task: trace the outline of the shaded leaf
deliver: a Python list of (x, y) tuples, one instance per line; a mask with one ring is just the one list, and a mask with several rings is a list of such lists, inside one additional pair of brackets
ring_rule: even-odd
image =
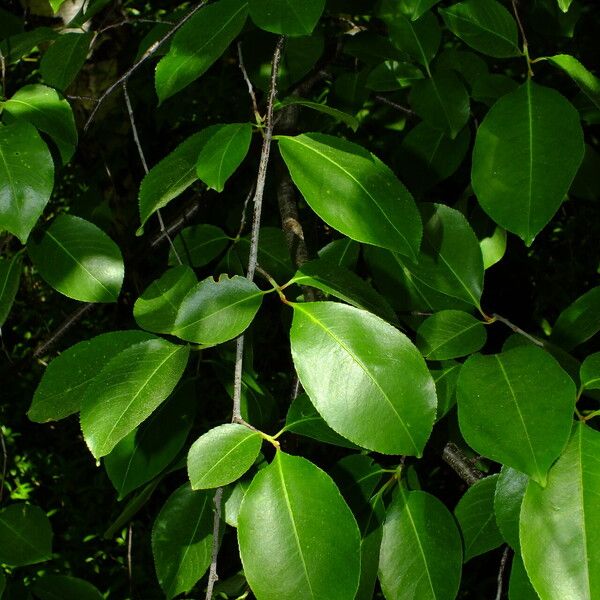
[(46, 574), (35, 580), (31, 588), (36, 597), (42, 600), (102, 600), (104, 597), (95, 586), (88, 582), (79, 578), (62, 575)]
[(43, 562), (49, 560), (52, 554), (52, 529), (48, 518), (43, 510), (37, 506), (22, 503), (8, 505), (0, 510), (0, 562), (10, 567), (18, 567)]
[(9, 315), (11, 309), (19, 287), (20, 280), (22, 269), (22, 254), (18, 253), (9, 259), (0, 259), (0, 326), (1, 328)]
[(494, 499), (494, 509), (496, 516), (496, 522), (501, 533), (505, 541), (518, 553), (520, 549), (519, 536), (519, 521), (523, 497), (529, 480), (528, 476), (510, 467), (503, 466), (499, 475), (496, 487)]
[(554, 325), (550, 340), (566, 350), (569, 350), (593, 337), (600, 329), (600, 285), (591, 289), (578, 298), (570, 305), (561, 312)]
[(319, 19), (325, 6), (325, 0), (304, 0), (300, 3), (290, 0), (249, 0), (249, 9), (250, 15), (255, 24), (266, 31), (287, 36), (305, 36), (311, 34)]
[[(183, 263), (191, 266), (195, 268), (204, 266), (210, 262), (220, 254), (227, 246), (230, 239), (221, 228), (213, 225), (205, 224), (200, 224), (188, 227), (182, 230), (173, 241), (177, 254)], [(169, 257), (169, 265), (175, 265), (179, 264), (174, 252), (170, 248)]]
[(89, 32), (69, 32), (59, 36), (43, 55), (40, 64), (40, 71), (45, 83), (63, 91), (74, 81), (86, 60), (93, 34)]

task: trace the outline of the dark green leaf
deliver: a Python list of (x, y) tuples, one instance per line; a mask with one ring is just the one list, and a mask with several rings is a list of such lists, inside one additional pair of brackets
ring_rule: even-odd
[(11, 567), (16, 567), (39, 563), (49, 560), (52, 554), (52, 531), (50, 523), (44, 511), (37, 506), (22, 503), (8, 505), (0, 510), (0, 562)]
[(389, 91), (393, 91), (411, 86), (416, 81), (423, 78), (423, 75), (419, 68), (409, 63), (394, 61), (386, 61), (373, 69), (370, 73), (367, 80), (366, 85), (369, 89), (382, 92)]
[[(182, 262), (195, 268), (204, 266), (210, 262), (220, 254), (228, 245), (230, 238), (226, 235), (222, 229), (216, 226), (207, 224), (200, 224), (185, 228), (180, 232), (174, 240), (174, 245), (178, 255)], [(179, 264), (177, 259), (172, 249), (170, 249), (169, 258), (169, 265), (175, 265)]]
[(431, 61), (437, 52), (441, 38), (441, 31), (437, 20), (433, 13), (428, 12), (416, 21), (412, 21), (400, 13), (398, 13), (388, 20), (389, 34), (391, 40), (396, 47), (407, 54), (428, 69)]
[(10, 259), (0, 259), (0, 328), (4, 324), (9, 314), (19, 287), (20, 280), (22, 269), (22, 253), (17, 253)]
[(275, 109), (279, 110), (291, 105), (296, 105), (303, 106), (333, 117), (337, 121), (344, 123), (354, 131), (358, 130), (359, 122), (353, 115), (327, 105), (292, 96), (281, 101)]
[(97, 588), (87, 581), (74, 577), (62, 575), (46, 574), (37, 579), (31, 588), (36, 597), (42, 600), (103, 600), (104, 596), (99, 592)]
[(442, 364), (442, 369), (430, 370), (436, 386), (436, 393), (438, 401), (437, 414), (437, 420), (443, 418), (454, 405), (456, 402), (456, 385), (462, 364), (454, 361), (449, 361)]
[(580, 88), (585, 95), (594, 103), (596, 107), (600, 109), (600, 80), (589, 71), (584, 65), (571, 55), (565, 54), (561, 54), (550, 57), (547, 59), (550, 63), (564, 71)]
[(249, 0), (249, 12), (254, 23), (264, 30), (281, 35), (292, 36), (303, 36), (311, 34), (319, 19), (325, 6), (325, 0), (303, 0), (300, 4), (294, 0)]
[(515, 554), (513, 557), (510, 575), (508, 595), (509, 600), (539, 600), (539, 597), (533, 588), (523, 564), (522, 558), (519, 554)]
[(346, 269), (353, 269), (356, 265), (360, 249), (360, 245), (349, 238), (342, 238), (329, 243), (318, 251), (319, 257)]
[(580, 379), (582, 388), (587, 389), (600, 389), (600, 352), (597, 352), (586, 357), (581, 366), (580, 373)]
[(89, 32), (69, 32), (59, 36), (56, 40), (44, 54), (40, 63), (40, 71), (43, 78), (46, 83), (62, 91), (69, 87), (79, 72), (86, 60), (93, 34)]
[(552, 330), (551, 340), (566, 350), (569, 350), (593, 337), (600, 329), (600, 286), (591, 289), (578, 298), (574, 302), (561, 312)]
[(0, 42), (0, 51), (8, 64), (17, 62), (24, 56), (29, 54), (39, 45), (54, 39), (58, 36), (57, 32), (48, 27), (39, 27), (30, 31), (15, 34)]
[(498, 479), (494, 499), (494, 509), (496, 516), (496, 522), (501, 533), (504, 539), (517, 553), (520, 549), (519, 536), (519, 521), (522, 502), (529, 479), (526, 475), (510, 467), (503, 466)]

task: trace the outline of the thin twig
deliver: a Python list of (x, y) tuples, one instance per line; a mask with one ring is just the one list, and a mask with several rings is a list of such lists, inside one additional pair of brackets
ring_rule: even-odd
[(237, 233), (236, 238), (240, 238), (242, 234), (245, 227), (246, 221), (247, 207), (251, 198), (253, 197), (255, 189), (255, 184), (253, 183), (246, 197), (243, 205), (240, 223), (240, 226)]
[(481, 472), (474, 468), (467, 456), (452, 442), (448, 442), (444, 448), (442, 454), (443, 460), (469, 485), (473, 485), (484, 476)]
[(529, 48), (527, 37), (521, 20), (519, 14), (517, 6), (517, 0), (512, 0), (512, 7), (515, 18), (521, 35), (523, 47), (523, 53), (525, 57), (527, 64), (528, 73), (529, 77), (533, 76), (530, 57), (528, 48)]
[(504, 317), (495, 313), (492, 315), (492, 319), (500, 322), (504, 324), (509, 327), (512, 331), (521, 335), (536, 345), (543, 348), (544, 346), (544, 342), (528, 333)]
[(133, 584), (132, 561), (132, 554), (133, 532), (133, 524), (131, 521), (128, 528), (127, 545), (127, 567), (128, 573), (129, 587), (130, 597), (133, 597)]
[(257, 101), (253, 86), (246, 71), (243, 58), (242, 47), (242, 42), (238, 41), (237, 47), (238, 53), (238, 57), (239, 67), (242, 73), (245, 82), (247, 86), (249, 95), (251, 99), (252, 107), (255, 118), (257, 123), (260, 123), (262, 121), (258, 107)]
[(2, 470), (0, 484), (0, 503), (2, 502), (6, 475), (7, 470), (8, 458), (8, 454), (6, 446), (3, 431), (0, 425), (0, 443), (2, 451), (3, 461), (2, 466)]
[(215, 511), (213, 523), (212, 555), (206, 593), (205, 600), (212, 600), (213, 590), (215, 584), (218, 580), (217, 565), (219, 546), (219, 536), (223, 488), (218, 488), (215, 493), (214, 500)]
[(1, 50), (0, 51), (0, 70), (2, 86), (2, 93), (4, 97), (7, 97), (6, 86), (6, 63), (5, 58)]
[[(131, 126), (133, 136), (144, 171), (147, 176), (149, 170), (145, 156), (143, 151), (135, 122), (133, 110), (127, 88), (127, 81), (123, 81), (122, 86), (126, 105)], [(158, 219), (161, 232), (164, 232), (175, 257), (180, 265), (183, 264), (179, 255), (170, 236), (166, 230), (160, 209), (157, 209), (156, 212)]]
[(415, 113), (412, 110), (393, 101), (385, 97), (380, 95), (376, 95), (375, 98), (378, 101), (389, 106), (406, 114), (412, 117)]
[(495, 600), (501, 600), (502, 596), (503, 588), (504, 575), (510, 551), (509, 545), (506, 545), (503, 552), (500, 563), (497, 579), (497, 590)]
[(87, 130), (95, 117), (100, 107), (107, 98), (143, 64), (161, 48), (167, 41), (205, 5), (208, 0), (203, 0), (186, 14), (168, 33), (149, 47), (138, 61), (131, 67), (101, 95), (92, 112), (88, 118), (84, 126), (84, 134)]

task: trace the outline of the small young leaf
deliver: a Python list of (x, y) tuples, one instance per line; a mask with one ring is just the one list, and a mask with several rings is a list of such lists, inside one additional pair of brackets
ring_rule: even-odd
[(89, 32), (69, 32), (59, 36), (56, 40), (44, 54), (40, 63), (40, 73), (47, 84), (63, 92), (73, 82), (86, 60), (93, 34), (90, 30)]
[(66, 600), (74, 599), (83, 600), (103, 600), (104, 597), (95, 586), (84, 580), (75, 577), (60, 575), (46, 574), (35, 580), (31, 588), (37, 598), (41, 600), (55, 600), (58, 598), (62, 598)]
[(247, 580), (256, 597), (262, 600), (289, 600), (303, 598), (321, 598), (331, 600), (346, 600), (354, 597), (358, 587), (360, 572), (360, 534), (354, 517), (330, 477), (306, 459), (288, 455), (279, 451), (271, 464), (256, 475), (242, 502), (238, 520), (238, 539), (241, 558)]
[(20, 280), (22, 269), (22, 253), (17, 253), (10, 259), (0, 259), (0, 328), (4, 324), (9, 314), (19, 287)]
[(284, 99), (276, 106), (276, 111), (291, 105), (303, 106), (330, 116), (334, 118), (337, 121), (344, 123), (354, 131), (358, 130), (359, 122), (353, 115), (327, 105), (292, 96)]
[(586, 357), (581, 366), (580, 371), (580, 379), (582, 388), (587, 389), (600, 389), (600, 352), (597, 352)]
[(241, 424), (232, 423), (218, 426), (210, 430), (196, 440), (189, 450), (187, 462), (188, 475), (193, 489), (207, 489), (221, 487), (239, 479), (252, 465), (258, 456), (262, 443), (262, 438), (260, 434)]
[(289, 36), (307, 36), (311, 34), (321, 15), (325, 6), (325, 0), (304, 0), (299, 3), (294, 0), (249, 0), (249, 10), (251, 18), (258, 27), (272, 33)]
[(518, 553), (520, 549), (519, 536), (519, 521), (522, 502), (529, 479), (528, 476), (510, 467), (503, 466), (499, 475), (496, 487), (494, 499), (494, 509), (496, 517), (496, 522), (501, 533), (505, 541)]
[[(182, 230), (173, 241), (174, 246), (181, 261), (185, 264), (195, 268), (201, 267), (206, 265), (219, 255), (227, 246), (230, 239), (221, 228), (213, 225), (205, 224), (200, 224), (189, 227)], [(169, 258), (169, 265), (176, 265), (179, 263), (172, 248), (170, 249)]]
[(124, 262), (119, 248), (111, 238), (95, 225), (78, 217), (62, 214), (55, 219), (39, 240), (34, 235), (27, 245), (28, 253), (42, 278), (56, 290), (68, 297), (87, 302), (117, 302), (124, 276)]
[(600, 330), (600, 285), (586, 292), (561, 312), (552, 330), (551, 341), (568, 351), (591, 338)]

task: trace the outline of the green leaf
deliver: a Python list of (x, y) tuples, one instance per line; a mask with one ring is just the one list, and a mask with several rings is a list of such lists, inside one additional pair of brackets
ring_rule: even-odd
[(458, 73), (463, 79), (467, 83), (468, 87), (472, 89), (480, 79), (488, 74), (488, 66), (481, 56), (470, 51), (453, 48), (445, 48), (436, 61), (436, 68), (440, 70), (450, 69)]
[(103, 600), (104, 596), (100, 593), (96, 587), (87, 581), (74, 577), (61, 575), (44, 574), (41, 578), (36, 579), (31, 588), (36, 597), (42, 600)]
[(271, 464), (256, 475), (242, 502), (238, 520), (238, 542), (245, 575), (255, 596), (261, 600), (315, 599), (344, 600), (354, 597), (358, 587), (360, 572), (360, 534), (354, 517), (330, 477), (306, 459), (288, 455), (279, 450)]
[(346, 501), (354, 514), (359, 514), (364, 508), (370, 508), (369, 501), (385, 473), (384, 469), (369, 456), (364, 454), (350, 454), (337, 462), (332, 470), (332, 475)]
[(461, 363), (453, 361), (442, 363), (442, 369), (432, 369), (431, 373), (436, 386), (436, 393), (438, 401), (437, 416), (438, 421), (446, 415), (456, 402), (456, 386), (459, 373), (460, 373)]
[(383, 534), (383, 524), (385, 517), (385, 508), (381, 496), (374, 498), (371, 502), (368, 511), (362, 513), (361, 533), (362, 537), (361, 542), (361, 576), (358, 591), (354, 600), (372, 600), (377, 579), (378, 572), (380, 551)]
[(414, 21), (418, 20), (423, 15), (441, 0), (401, 0), (401, 10)]
[(2, 598), (2, 596), (6, 588), (6, 578), (4, 574), (2, 573), (0, 573), (0, 598)]
[(290, 337), (292, 356), (299, 378), (314, 405), (330, 427), (344, 437), (364, 448), (387, 454), (420, 455), (430, 434), (435, 416), (436, 397), (434, 383), (419, 352), (405, 335), (375, 315), (350, 306), (329, 302), (315, 302), (302, 304), (293, 304), (294, 316)]
[(529, 80), (513, 92), (502, 96), (490, 110), (478, 129), (473, 154), (472, 185), (481, 206), (493, 220), (506, 229), (518, 235), (529, 245), (557, 211), (576, 174), (584, 154), (583, 136), (577, 111), (567, 100), (554, 90), (535, 84)]
[(412, 277), (414, 285), (419, 289), (423, 286), (457, 299), (479, 308), (483, 285), (484, 272), (481, 252), (478, 241), (469, 223), (461, 212), (441, 204), (422, 203), (420, 206), (424, 227), (422, 248), (416, 263), (397, 255), (397, 259)]
[(209, 187), (219, 192), (223, 191), (225, 183), (240, 165), (247, 153), (250, 145), (252, 134), (252, 126), (248, 123), (235, 123), (223, 125), (216, 125), (209, 128), (210, 135), (201, 150), (197, 160), (196, 171), (198, 177)]
[(379, 577), (386, 600), (454, 600), (458, 593), (462, 567), (462, 544), (459, 531), (453, 517), (446, 507), (436, 497), (421, 491), (407, 492), (402, 489), (388, 509), (384, 525), (379, 567)]
[(485, 553), (498, 547), (504, 542), (496, 522), (494, 511), (494, 496), (498, 475), (493, 475), (478, 481), (467, 489), (466, 493), (462, 496), (455, 509), (455, 515), (462, 533), (464, 544), (464, 563), (474, 557)]
[(463, 365), (458, 382), (458, 412), (461, 431), (466, 441), (476, 452), (527, 474), (539, 483), (545, 485), (547, 471), (563, 449), (569, 437), (574, 409), (576, 391), (573, 382), (552, 356), (537, 346), (529, 345), (488, 356), (473, 355)]
[(220, 0), (199, 10), (174, 36), (168, 53), (159, 62), (156, 68), (155, 80), (156, 90), (161, 103), (190, 84), (204, 73), (224, 52), (241, 31), (246, 21), (248, 6), (247, 0)]
[(98, 367), (105, 364), (116, 354), (138, 343), (154, 338), (154, 336), (141, 331), (131, 331), (116, 331), (100, 335), (89, 340), (80, 342), (63, 352), (48, 365), (36, 390), (28, 414), (30, 420), (40, 423), (62, 419), (80, 410), (82, 395), (98, 374)]
[(152, 548), (158, 580), (162, 589), (169, 600), (181, 593), (189, 592), (203, 575), (210, 564), (213, 535), (213, 493), (209, 491), (193, 491), (188, 484), (184, 484), (172, 494), (162, 508), (154, 523), (152, 534)]
[(574, 302), (561, 312), (552, 330), (551, 341), (557, 344), (566, 350), (569, 350), (593, 337), (600, 329), (600, 285), (588, 291), (578, 298)]
[(598, 474), (598, 458), (600, 454), (600, 433), (581, 423), (574, 425), (573, 433), (566, 449), (550, 471), (546, 488), (541, 487), (532, 480), (528, 485), (521, 510), (520, 535), (523, 558), (526, 569), (536, 591), (545, 600), (589, 600), (600, 595), (600, 512), (597, 507), (600, 494), (600, 478)]
[(172, 333), (182, 339), (203, 345), (216, 345), (237, 337), (250, 325), (261, 305), (264, 293), (253, 283), (243, 277), (235, 276), (230, 278), (226, 277), (216, 280), (210, 276), (192, 288), (181, 303)]
[(310, 35), (318, 22), (325, 6), (325, 0), (303, 0), (300, 4), (294, 0), (249, 0), (249, 9), (250, 15), (255, 24), (262, 29), (277, 34), (289, 36), (303, 36)]
[(326, 223), (355, 240), (391, 249), (411, 257), (416, 255), (421, 237), (421, 224), (412, 196), (384, 163), (361, 146), (325, 134), (311, 133), (292, 137), (282, 136), (279, 140), (279, 146), (293, 180), (310, 206)]
[(133, 345), (117, 354), (109, 360), (85, 390), (81, 402), (81, 426), (85, 441), (95, 458), (99, 458), (110, 453), (117, 443), (148, 417), (169, 395), (175, 387), (185, 369), (189, 353), (189, 347), (175, 345), (158, 338)]
[(147, 421), (124, 437), (104, 459), (105, 469), (121, 500), (132, 491), (147, 483), (162, 472), (173, 460), (182, 448), (193, 424), (196, 406), (194, 381), (190, 380), (176, 389), (172, 396), (153, 413)]
[(523, 564), (522, 558), (519, 554), (515, 554), (513, 557), (510, 575), (508, 596), (510, 600), (539, 600), (539, 597), (533, 588)]
[(0, 328), (4, 324), (10, 312), (13, 303), (19, 288), (20, 279), (22, 270), (22, 253), (17, 253), (10, 259), (0, 259)]
[(391, 322), (396, 322), (395, 313), (384, 298), (377, 293), (367, 282), (351, 271), (335, 264), (327, 259), (318, 259), (303, 264), (291, 281), (300, 285), (313, 287), (342, 300), (354, 306), (371, 312)]
[(69, 32), (59, 36), (56, 40), (44, 54), (40, 63), (40, 73), (46, 83), (62, 91), (70, 86), (85, 63), (93, 36), (93, 32)]
[(558, 5), (562, 11), (563, 13), (567, 13), (573, 0), (557, 0)]
[(61, 6), (65, 1), (66, 0), (48, 0), (51, 7), (54, 13), (56, 14)]
[(193, 270), (185, 265), (180, 265), (165, 272), (160, 278), (156, 280), (143, 292), (134, 305), (133, 314), (138, 325), (144, 329), (159, 333), (169, 333), (173, 330), (179, 308), (182, 302), (191, 289), (198, 283), (197, 278)]
[(275, 108), (279, 110), (291, 105), (296, 105), (303, 106), (330, 116), (334, 118), (337, 121), (344, 123), (354, 131), (358, 130), (359, 122), (357, 118), (348, 113), (324, 104), (307, 100), (302, 98), (292, 96), (282, 100)]
[(501, 97), (518, 89), (519, 85), (514, 79), (502, 74), (492, 74), (486, 74), (479, 78), (472, 86), (472, 99), (485, 104), (491, 106)]
[(189, 187), (193, 182), (197, 180), (196, 165), (199, 154), (209, 138), (212, 131), (209, 127), (189, 137), (172, 152), (149, 171), (142, 181), (139, 192), (139, 203), (141, 226), (136, 234), (141, 235), (145, 223), (155, 211), (165, 206)]
[(52, 555), (52, 529), (48, 518), (43, 510), (37, 506), (22, 503), (8, 505), (0, 510), (0, 562), (10, 567), (17, 567), (39, 563), (49, 560)]
[(526, 475), (510, 467), (503, 466), (499, 475), (496, 487), (494, 499), (494, 509), (496, 516), (496, 522), (501, 533), (504, 539), (516, 552), (520, 552), (519, 531), (519, 521), (522, 502), (529, 479)]
[(23, 57), (29, 54), (42, 43), (55, 39), (58, 35), (56, 31), (48, 27), (39, 27), (30, 31), (15, 34), (0, 42), (0, 51), (9, 65), (18, 61)]
[(600, 389), (600, 352), (597, 352), (586, 357), (581, 366), (580, 373), (580, 379), (582, 388), (587, 389)]
[(340, 238), (329, 243), (318, 251), (319, 258), (324, 259), (341, 267), (348, 269), (354, 269), (358, 260), (360, 245), (349, 238)]
[(432, 127), (443, 131), (449, 135), (451, 139), (455, 139), (468, 121), (470, 114), (470, 107), (469, 96), (465, 87), (454, 71), (438, 71), (429, 78), (415, 83), (412, 88), (409, 98), (410, 103), (414, 111), (426, 122)]
[(484, 267), (485, 270), (496, 264), (502, 259), (506, 252), (507, 244), (507, 237), (506, 230), (496, 225), (491, 235), (481, 238), (479, 242), (482, 254)]
[(210, 430), (195, 441), (189, 450), (187, 462), (188, 475), (193, 489), (207, 489), (221, 487), (239, 479), (254, 463), (260, 451), (263, 439), (258, 431), (252, 430), (242, 424), (233, 423), (221, 425)]
[(25, 244), (32, 229), (41, 215), (49, 199), (53, 188), (54, 176), (54, 165), (50, 152), (34, 127), (26, 122), (17, 122), (12, 124), (0, 127), (0, 230), (4, 229), (15, 235)]
[(85, 302), (117, 302), (124, 276), (124, 262), (119, 248), (111, 238), (95, 225), (78, 217), (62, 214), (57, 217), (38, 240), (34, 235), (27, 245), (28, 253), (41, 277), (56, 290), (68, 297)]
[[(179, 257), (183, 263), (195, 268), (205, 266), (220, 254), (221, 254), (228, 244), (230, 239), (221, 228), (213, 225), (205, 224), (200, 224), (189, 227), (182, 230), (173, 241), (176, 250)], [(175, 265), (179, 264), (177, 259), (172, 249), (170, 249), (169, 258), (169, 265)]]
[(372, 90), (381, 92), (398, 90), (413, 85), (415, 81), (423, 78), (423, 74), (419, 68), (409, 63), (394, 61), (386, 61), (375, 67), (370, 73), (366, 83), (366, 87)]
[(77, 143), (77, 132), (72, 109), (68, 102), (53, 89), (39, 84), (23, 86), (3, 105), (4, 109), (15, 118), (29, 122), (38, 129), (48, 134), (55, 143), (59, 150), (64, 164), (68, 163), (74, 153)]
[(398, 13), (388, 20), (389, 35), (392, 42), (398, 49), (407, 54), (413, 59), (417, 61), (428, 70), (431, 61), (437, 53), (441, 39), (441, 31), (437, 19), (431, 12), (427, 12), (416, 21), (412, 21), (400, 13)]
[(436, 313), (426, 319), (417, 331), (416, 345), (427, 360), (445, 360), (469, 355), (481, 349), (485, 344), (487, 337), (485, 326), (482, 322), (466, 312), (454, 310), (444, 310)]
[(481, 53), (497, 58), (508, 58), (519, 55), (517, 24), (508, 10), (501, 4), (495, 0), (464, 0), (445, 9), (441, 8), (439, 12), (450, 30), (465, 43)]
[(223, 518), (228, 525), (238, 528), (238, 519), (241, 503), (246, 492), (250, 485), (252, 477), (246, 477), (229, 486), (224, 490), (223, 503)]

